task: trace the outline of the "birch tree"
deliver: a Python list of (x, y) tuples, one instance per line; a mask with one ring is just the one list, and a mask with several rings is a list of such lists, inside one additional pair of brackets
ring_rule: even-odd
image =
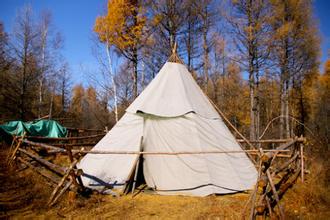
[[(108, 0), (107, 14), (103, 16), (99, 16), (96, 20), (94, 30), (97, 34), (101, 42), (105, 43), (106, 47), (106, 52), (109, 53), (110, 47), (114, 46), (117, 50), (122, 55), (133, 63), (133, 71), (132, 75), (133, 81), (133, 98), (137, 97), (138, 93), (138, 60), (139, 62), (138, 52), (140, 45), (143, 39), (143, 28), (145, 27), (146, 17), (142, 13), (142, 9), (138, 1), (134, 0)], [(112, 64), (110, 59), (109, 66), (113, 65)]]

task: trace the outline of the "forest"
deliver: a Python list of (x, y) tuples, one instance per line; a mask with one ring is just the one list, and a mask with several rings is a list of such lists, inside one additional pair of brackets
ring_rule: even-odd
[(329, 122), (329, 82), (330, 60), (320, 69), (320, 37), (317, 21), (313, 12), (312, 1), (248, 1), (242, 0), (228, 1), (196, 1), (192, 0), (174, 1), (109, 1), (105, 13), (95, 19), (94, 34), (95, 47), (91, 52), (99, 62), (99, 71), (87, 75), (88, 87), (71, 81), (69, 65), (61, 53), (64, 37), (53, 27), (51, 11), (45, 11), (36, 16), (30, 6), (23, 7), (17, 15), (14, 29), (9, 33), (1, 22), (0, 27), (0, 74), (1, 80), (0, 95), (1, 121), (16, 120), (32, 120), (46, 116), (60, 120), (75, 127), (94, 128), (111, 127), (121, 116), (125, 109), (155, 76), (170, 54), (175, 42), (178, 44), (178, 53), (203, 90), (224, 113), (234, 125), (251, 139), (257, 139), (270, 121), (273, 121), (269, 135), (276, 137), (288, 137), (294, 135), (305, 135), (308, 130), (328, 145)]

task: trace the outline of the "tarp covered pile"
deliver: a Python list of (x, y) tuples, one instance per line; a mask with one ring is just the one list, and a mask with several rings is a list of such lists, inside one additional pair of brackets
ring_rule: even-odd
[(53, 120), (40, 120), (38, 121), (33, 122), (11, 121), (6, 123), (2, 125), (0, 125), (0, 140), (6, 139), (6, 137), (9, 137), (13, 135), (18, 136), (22, 136), (26, 131), (26, 135), (31, 136), (55, 137), (66, 137), (67, 133), (67, 129), (59, 124), (59, 123)]

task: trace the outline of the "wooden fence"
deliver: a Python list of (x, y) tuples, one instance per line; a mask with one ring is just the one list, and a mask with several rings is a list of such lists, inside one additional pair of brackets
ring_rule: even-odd
[[(166, 156), (197, 154), (228, 154), (245, 153), (249, 155), (253, 160), (257, 162), (256, 167), (258, 171), (258, 178), (254, 189), (243, 211), (243, 216), (249, 216), (251, 220), (259, 216), (268, 216), (272, 217), (277, 216), (282, 219), (285, 218), (283, 207), (281, 207), (280, 202), (285, 193), (294, 183), (300, 174), (302, 182), (304, 179), (304, 148), (305, 138), (302, 137), (298, 138), (278, 140), (279, 139), (253, 141), (249, 143), (244, 140), (237, 140), (245, 150), (227, 151), (213, 151), (193, 152), (189, 151), (173, 152), (155, 152), (133, 151), (92, 151), (88, 146), (93, 147), (105, 133), (81, 137), (55, 138), (33, 137), (18, 137), (14, 138), (11, 148), (11, 152), (8, 158), (8, 163), (12, 163), (16, 161), (33, 170), (49, 180), (54, 189), (49, 198), (48, 206), (53, 206), (68, 189), (79, 193), (85, 190), (80, 177), (84, 171), (77, 169), (76, 165), (81, 157), (87, 153), (98, 154), (116, 154), (159, 155), (168, 155)], [(45, 158), (55, 154), (62, 154), (67, 158), (68, 164), (57, 164)], [(252, 142), (256, 146), (252, 149), (248, 149)]]

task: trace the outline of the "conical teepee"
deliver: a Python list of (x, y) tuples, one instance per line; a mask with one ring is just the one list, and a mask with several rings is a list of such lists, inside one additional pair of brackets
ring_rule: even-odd
[[(183, 64), (167, 61), (155, 78), (127, 109), (125, 114), (118, 122), (92, 150), (125, 151), (170, 152), (234, 151), (241, 150), (241, 148), (214, 108)], [(157, 193), (169, 195), (176, 194), (184, 195), (205, 196), (211, 194), (219, 194), (230, 193), (252, 189), (257, 179), (256, 169), (245, 153), (227, 153), (225, 154), (191, 154), (169, 155), (143, 155), (143, 175), (148, 186), (153, 188)], [(77, 166), (84, 171), (83, 182), (86, 187), (102, 190), (105, 187), (123, 188), (131, 176), (139, 156), (130, 154), (87, 154)]]

